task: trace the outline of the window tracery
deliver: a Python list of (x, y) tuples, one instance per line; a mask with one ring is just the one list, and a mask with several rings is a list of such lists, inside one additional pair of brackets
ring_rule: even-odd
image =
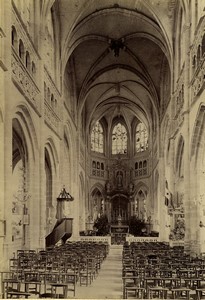
[(102, 126), (99, 121), (97, 121), (92, 130), (91, 137), (91, 150), (99, 153), (103, 153), (104, 151), (104, 134)]
[(124, 125), (120, 123), (118, 123), (118, 124), (114, 126), (112, 134), (112, 154), (126, 154), (127, 152), (127, 139), (128, 141), (127, 135), (127, 131)]
[(136, 128), (135, 138), (136, 152), (142, 152), (146, 150), (147, 150), (148, 146), (148, 133), (146, 128), (144, 124), (145, 123), (139, 123)]

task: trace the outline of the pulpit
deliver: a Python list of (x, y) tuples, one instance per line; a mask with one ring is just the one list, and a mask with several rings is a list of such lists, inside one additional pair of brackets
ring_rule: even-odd
[(55, 225), (52, 231), (49, 235), (46, 236), (46, 248), (53, 247), (61, 240), (64, 244), (65, 243), (67, 239), (71, 237), (72, 233), (72, 225), (73, 219), (68, 217), (69, 213), (69, 207), (68, 203), (74, 200), (74, 198), (63, 188), (59, 195), (57, 199), (57, 209), (56, 216), (57, 220)]

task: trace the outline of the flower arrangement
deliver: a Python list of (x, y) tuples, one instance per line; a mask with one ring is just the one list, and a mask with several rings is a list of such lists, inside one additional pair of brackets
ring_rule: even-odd
[(96, 235), (99, 236), (104, 236), (108, 234), (109, 232), (109, 226), (108, 219), (106, 215), (102, 215), (98, 217), (94, 223), (94, 228), (96, 231)]
[(129, 230), (130, 234), (134, 235), (135, 236), (144, 236), (146, 232), (146, 222), (143, 220), (142, 220), (135, 216), (132, 216), (129, 221)]

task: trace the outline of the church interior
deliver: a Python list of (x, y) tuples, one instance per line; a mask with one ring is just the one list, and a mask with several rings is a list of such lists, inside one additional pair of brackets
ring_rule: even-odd
[(200, 299), (205, 298), (205, 97), (205, 4), (203, 0), (0, 0), (0, 250), (1, 298), (39, 297), (44, 298), (144, 298)]

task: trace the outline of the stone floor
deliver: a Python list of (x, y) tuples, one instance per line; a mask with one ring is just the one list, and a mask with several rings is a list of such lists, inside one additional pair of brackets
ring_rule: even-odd
[(87, 286), (77, 286), (76, 291), (76, 299), (122, 299), (122, 245), (111, 245), (109, 253), (106, 259), (102, 264), (100, 271), (96, 279), (92, 283), (91, 285)]

